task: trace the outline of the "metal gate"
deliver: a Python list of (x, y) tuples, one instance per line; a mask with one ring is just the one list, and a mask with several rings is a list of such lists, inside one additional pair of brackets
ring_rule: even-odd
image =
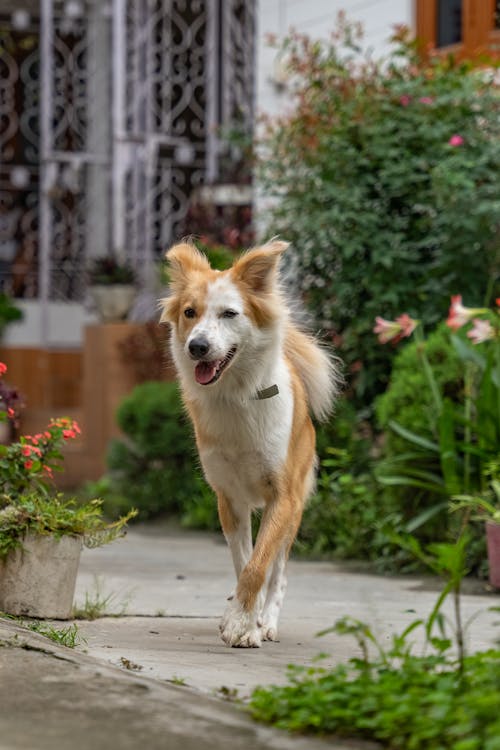
[(3, 288), (16, 296), (39, 299), (46, 309), (50, 300), (83, 301), (86, 292), (85, 273), (90, 258), (112, 253), (133, 265), (145, 284), (156, 258), (178, 235), (194, 187), (217, 180), (219, 167), (219, 128), (237, 120), (250, 130), (253, 117), (255, 2), (246, 0), (12, 0), (0, 0), (0, 280)]

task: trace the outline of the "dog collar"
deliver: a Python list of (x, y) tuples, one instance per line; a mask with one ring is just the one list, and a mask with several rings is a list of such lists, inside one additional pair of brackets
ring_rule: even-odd
[(258, 390), (256, 396), (253, 398), (256, 400), (262, 400), (270, 398), (275, 396), (279, 394), (279, 387), (275, 384), (271, 386), (264, 389)]

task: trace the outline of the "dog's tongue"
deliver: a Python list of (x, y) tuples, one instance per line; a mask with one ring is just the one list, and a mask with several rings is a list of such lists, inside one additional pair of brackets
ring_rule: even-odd
[(201, 361), (196, 365), (195, 372), (195, 377), (196, 381), (200, 384), (207, 384), (214, 378), (217, 371), (217, 361), (209, 362)]

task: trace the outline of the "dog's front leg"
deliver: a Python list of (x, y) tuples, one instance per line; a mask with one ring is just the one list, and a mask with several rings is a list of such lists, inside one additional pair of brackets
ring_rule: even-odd
[(259, 647), (262, 641), (261, 616), (262, 592), (268, 568), (273, 562), (278, 552), (288, 539), (290, 532), (288, 519), (294, 515), (289, 506), (287, 499), (282, 497), (270, 501), (264, 510), (255, 548), (249, 561), (240, 574), (235, 596), (228, 604), (221, 623), (221, 635), (224, 642), (231, 646), (244, 647)]
[(237, 580), (250, 559), (252, 551), (251, 514), (249, 508), (235, 508), (234, 504), (221, 492), (217, 492), (219, 518), (220, 520), (223, 532), (231, 552), (234, 567)]

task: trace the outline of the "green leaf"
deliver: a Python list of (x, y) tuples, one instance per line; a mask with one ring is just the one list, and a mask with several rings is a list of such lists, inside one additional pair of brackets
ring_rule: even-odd
[(399, 424), (392, 419), (389, 423), (389, 427), (396, 433), (410, 442), (434, 453), (439, 453), (439, 446), (434, 442), (427, 439), (420, 435), (418, 435)]
[(469, 361), (474, 363), (482, 370), (484, 370), (486, 366), (486, 359), (479, 353), (477, 349), (467, 344), (462, 338), (455, 334), (451, 334), (451, 340), (456, 351), (460, 358), (464, 361)]
[(450, 495), (460, 492), (461, 488), (461, 480), (458, 473), (458, 459), (455, 440), (454, 406), (450, 399), (444, 399), (442, 411), (438, 418), (438, 424), (440, 448), (440, 463), (446, 488)]
[(436, 503), (419, 514), (406, 524), (405, 530), (409, 533), (412, 533), (422, 526), (441, 512), (448, 508), (448, 501), (444, 502), (440, 502)]

